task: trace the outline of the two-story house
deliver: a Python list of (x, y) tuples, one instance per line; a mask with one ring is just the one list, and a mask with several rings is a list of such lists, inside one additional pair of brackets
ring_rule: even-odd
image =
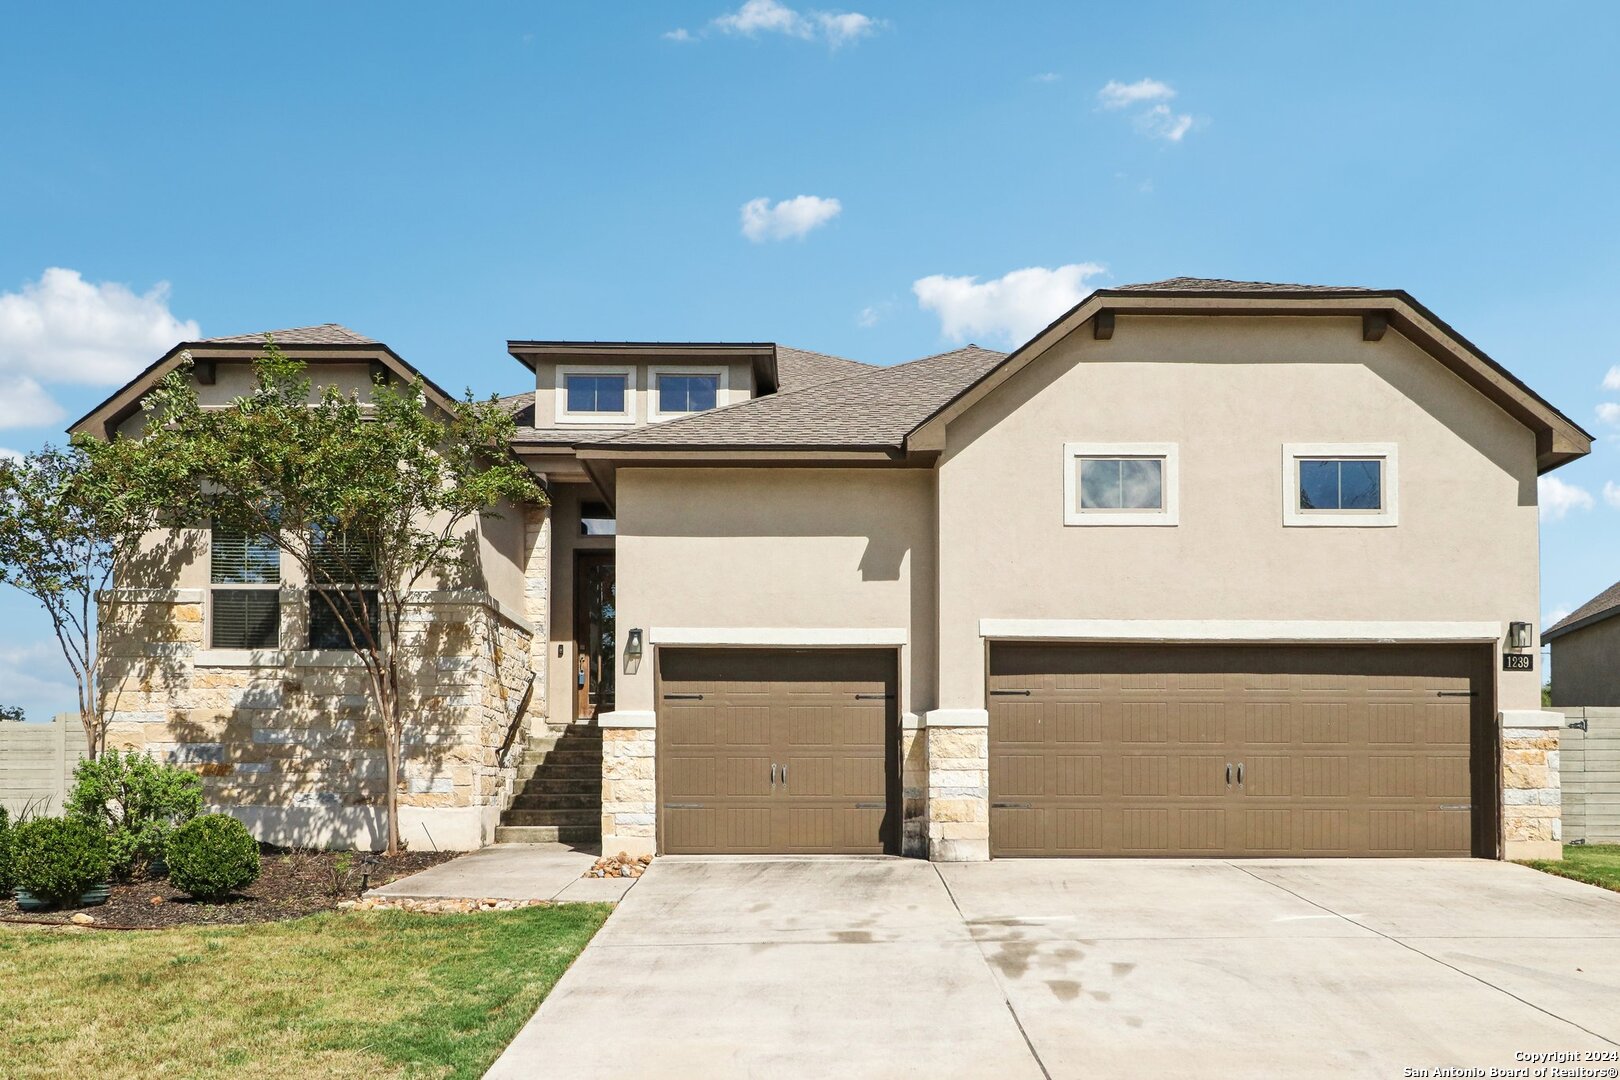
[[(1009, 355), (971, 346), (887, 368), (766, 344), (510, 341), (509, 352), (535, 373), (535, 391), (509, 400), (521, 426), (514, 447), (548, 483), (551, 507), (481, 521), (474, 588), (423, 591), (424, 622), (450, 628), (424, 682), (432, 716), (407, 766), (406, 823), (443, 848), (532, 835), (602, 842), (609, 851), (897, 853), (947, 859), (1048, 855), (1535, 856), (1557, 843), (1556, 715), (1541, 712), (1534, 648), (1538, 600), (1537, 476), (1590, 451), (1589, 435), (1404, 292), (1177, 279), (1096, 292)], [(254, 560), (201, 529), (170, 580), (133, 583), (114, 600), (122, 692), (110, 743), (151, 746), (203, 765), (213, 797), (273, 837), (371, 842), (377, 789), (345, 658), (308, 625), (295, 583), (253, 582)], [(319, 372), (361, 359), (409, 373), (387, 347), (331, 328), (278, 334)], [(277, 588), (286, 599), (266, 642), (208, 636), (268, 608), (229, 595)], [(109, 432), (179, 348), (79, 426)], [(252, 338), (188, 344), (223, 370), (252, 358)]]

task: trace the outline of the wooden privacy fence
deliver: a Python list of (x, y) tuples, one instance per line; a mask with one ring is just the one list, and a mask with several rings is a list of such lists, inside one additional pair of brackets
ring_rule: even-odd
[(30, 805), (37, 814), (59, 814), (76, 765), (85, 756), (86, 742), (83, 727), (77, 714), (59, 714), (49, 723), (0, 723), (0, 802), (13, 816)]
[(1563, 838), (1565, 842), (1620, 843), (1620, 707), (1562, 707), (1556, 710), (1565, 714), (1565, 727), (1560, 733), (1559, 766), (1562, 794)]

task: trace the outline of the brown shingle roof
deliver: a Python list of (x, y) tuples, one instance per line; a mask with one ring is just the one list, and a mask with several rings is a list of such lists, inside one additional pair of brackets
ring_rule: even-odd
[(380, 343), (339, 324), (329, 323), (316, 326), (301, 327), (206, 339), (201, 344), (261, 344), (269, 334), (278, 344), (289, 345), (372, 345)]
[(797, 390), (812, 385), (846, 377), (871, 370), (872, 366), (859, 361), (785, 346), (776, 345), (778, 384), (781, 391)]
[(971, 346), (889, 367), (871, 367), (859, 374), (757, 399), (688, 417), (590, 440), (583, 445), (606, 449), (793, 448), (901, 448), (907, 435), (953, 397), (1005, 359), (1005, 354)]
[(1620, 614), (1620, 582), (1617, 582), (1559, 621), (1553, 626), (1544, 630), (1541, 637), (1544, 642), (1589, 624)]
[(1119, 292), (1243, 292), (1270, 293), (1278, 292), (1323, 293), (1370, 292), (1374, 290), (1359, 286), (1333, 286), (1199, 278), (1182, 276), (1151, 282), (1116, 286), (1104, 291)]

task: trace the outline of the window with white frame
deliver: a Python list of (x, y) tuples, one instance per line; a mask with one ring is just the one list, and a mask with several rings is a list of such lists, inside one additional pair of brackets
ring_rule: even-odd
[(633, 422), (635, 414), (634, 403), (634, 372), (632, 368), (585, 365), (566, 365), (557, 367), (556, 382), (556, 421), (562, 424), (619, 424)]
[[(310, 582), (309, 602), (308, 648), (312, 650), (345, 650), (379, 641), (378, 589), (365, 586), (378, 580), (370, 548), (344, 533), (316, 535), (314, 551), (318, 571), (317, 580)], [(329, 584), (333, 582), (356, 584)]]
[(1086, 526), (1174, 526), (1179, 522), (1177, 445), (1169, 443), (1069, 443), (1064, 445), (1064, 524)]
[(1395, 444), (1385, 443), (1286, 444), (1283, 449), (1284, 524), (1290, 526), (1380, 527), (1397, 525), (1397, 452)]
[(726, 369), (697, 369), (682, 367), (654, 367), (649, 368), (649, 420), (657, 421), (709, 410), (722, 403), (722, 398), (727, 386)]
[(279, 649), (280, 605), (280, 552), (276, 544), (262, 537), (252, 537), (216, 525), (211, 529), (210, 548), (209, 647), (213, 649)]

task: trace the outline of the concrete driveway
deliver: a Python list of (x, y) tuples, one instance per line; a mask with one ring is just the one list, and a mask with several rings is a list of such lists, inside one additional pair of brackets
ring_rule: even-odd
[(946, 866), (896, 859), (665, 859), (656, 862), (492, 1070), (492, 1077), (1041, 1077), (1415, 1075), (1402, 1070), (1525, 1065), (1519, 1053), (1620, 1051), (1620, 896), (1507, 864), (1467, 861), (1015, 861)]

